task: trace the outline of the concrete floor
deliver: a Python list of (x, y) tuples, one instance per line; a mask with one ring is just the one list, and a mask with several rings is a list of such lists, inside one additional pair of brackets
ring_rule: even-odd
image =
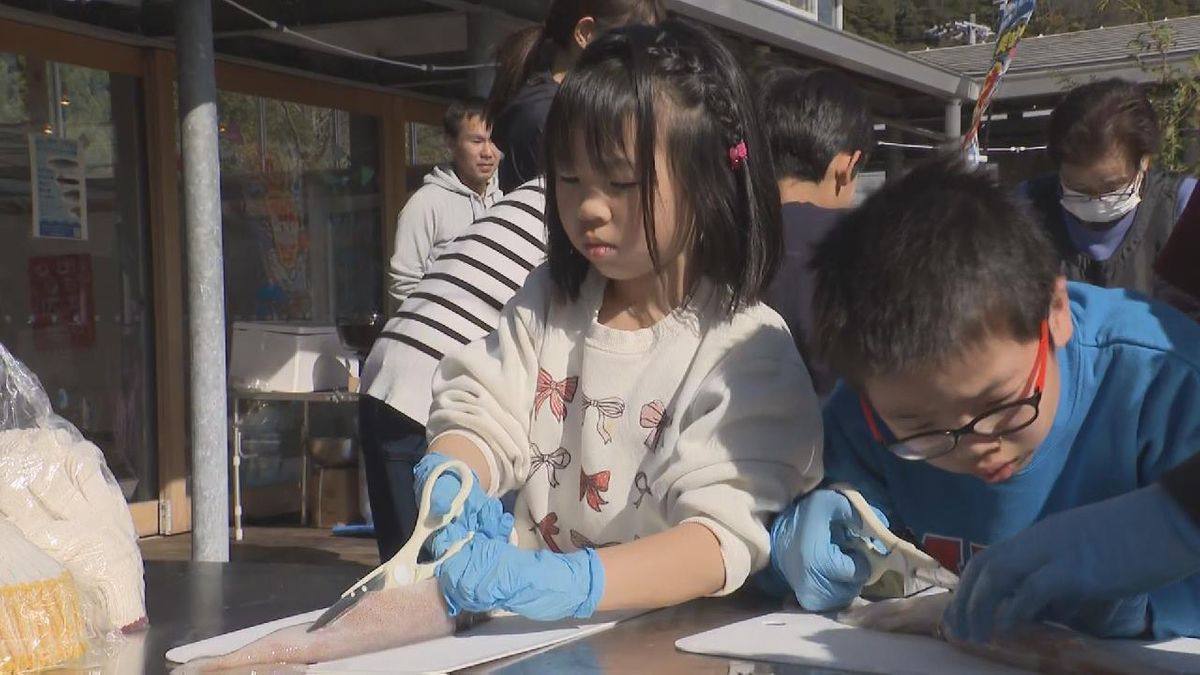
[[(363, 567), (365, 572), (379, 564), (375, 539), (365, 538), (334, 537), (330, 530), (292, 526), (255, 526), (244, 528), (244, 538), (242, 542), (231, 541), (230, 557), (232, 561), (255, 562), (280, 562)], [(144, 560), (184, 561), (191, 558), (191, 534), (181, 534), (172, 536), (143, 538), (139, 542)]]

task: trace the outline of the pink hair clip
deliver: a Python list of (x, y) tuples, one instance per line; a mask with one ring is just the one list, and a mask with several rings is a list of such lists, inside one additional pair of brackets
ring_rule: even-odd
[(729, 149), (729, 158), (731, 169), (738, 170), (744, 166), (748, 156), (748, 150), (744, 141), (740, 141)]

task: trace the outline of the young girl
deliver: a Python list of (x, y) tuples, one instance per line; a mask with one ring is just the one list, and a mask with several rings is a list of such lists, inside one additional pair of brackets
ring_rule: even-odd
[[(588, 616), (597, 610), (662, 607), (702, 596), (729, 594), (769, 560), (765, 519), (821, 477), (819, 410), (806, 370), (782, 319), (757, 300), (774, 272), (781, 247), (778, 196), (745, 76), (725, 47), (703, 29), (670, 20), (659, 27), (635, 26), (616, 30), (589, 46), (557, 94), (547, 124), (548, 265), (535, 271), (502, 315), (498, 331), (441, 361), (428, 428), (432, 447), (417, 469), (418, 491), (433, 468), (453, 457), (468, 463), (479, 479), (462, 515), (431, 540), (435, 556), (473, 530), (473, 539), (439, 568), (439, 583), (452, 612), (501, 608), (539, 619)], [(444, 511), (459, 484), (446, 473), (434, 485), (435, 510)], [(515, 526), (490, 496), (518, 489)], [(521, 548), (506, 542), (512, 528)]]

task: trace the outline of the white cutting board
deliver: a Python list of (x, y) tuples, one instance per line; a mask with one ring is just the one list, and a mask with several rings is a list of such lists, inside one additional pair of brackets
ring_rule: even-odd
[[(446, 673), (552, 646), (606, 630), (620, 621), (636, 616), (639, 612), (614, 612), (599, 614), (586, 621), (539, 622), (513, 615), (498, 616), (458, 634), (421, 643), (308, 667), (307, 673), (386, 673), (411, 674)], [(184, 663), (199, 658), (226, 654), (282, 628), (313, 621), (322, 614), (323, 609), (259, 625), (174, 648), (166, 653), (166, 658), (175, 663)]]
[[(1012, 675), (1027, 672), (977, 658), (933, 638), (887, 633), (844, 625), (827, 616), (795, 611), (768, 614), (681, 639), (675, 643), (681, 651), (732, 658), (812, 666), (883, 675), (921, 675), (951, 673), (970, 673), (974, 675)], [(1164, 669), (1180, 673), (1200, 673), (1200, 639), (1180, 639), (1156, 644), (1130, 641), (1111, 642), (1106, 644), (1132, 654)]]

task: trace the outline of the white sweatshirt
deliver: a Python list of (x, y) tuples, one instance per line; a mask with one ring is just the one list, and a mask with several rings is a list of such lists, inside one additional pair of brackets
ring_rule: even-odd
[(460, 235), (491, 206), (501, 197), (497, 179), (494, 175), (482, 196), (464, 184), (451, 169), (437, 167), (424, 178), (424, 185), (411, 196), (398, 216), (394, 250), (389, 269), (389, 291), (398, 303), (402, 303), (446, 244)]
[(434, 380), (434, 401), (427, 429), (432, 440), (443, 434), (463, 434), (482, 450), (492, 476), (491, 495), (519, 488), (515, 529), (521, 547), (562, 551), (627, 542), (691, 521), (706, 525), (719, 540), (727, 576), (719, 595), (730, 593), (769, 561), (768, 518), (821, 480), (821, 429), (819, 407), (807, 371), (781, 318), (764, 304), (748, 308), (725, 320), (718, 319), (719, 296), (706, 287), (689, 307), (681, 308), (649, 329), (617, 331), (596, 322), (606, 280), (593, 272), (575, 303), (558, 301), (545, 266), (535, 271), (502, 314), (497, 331), (442, 360)]

